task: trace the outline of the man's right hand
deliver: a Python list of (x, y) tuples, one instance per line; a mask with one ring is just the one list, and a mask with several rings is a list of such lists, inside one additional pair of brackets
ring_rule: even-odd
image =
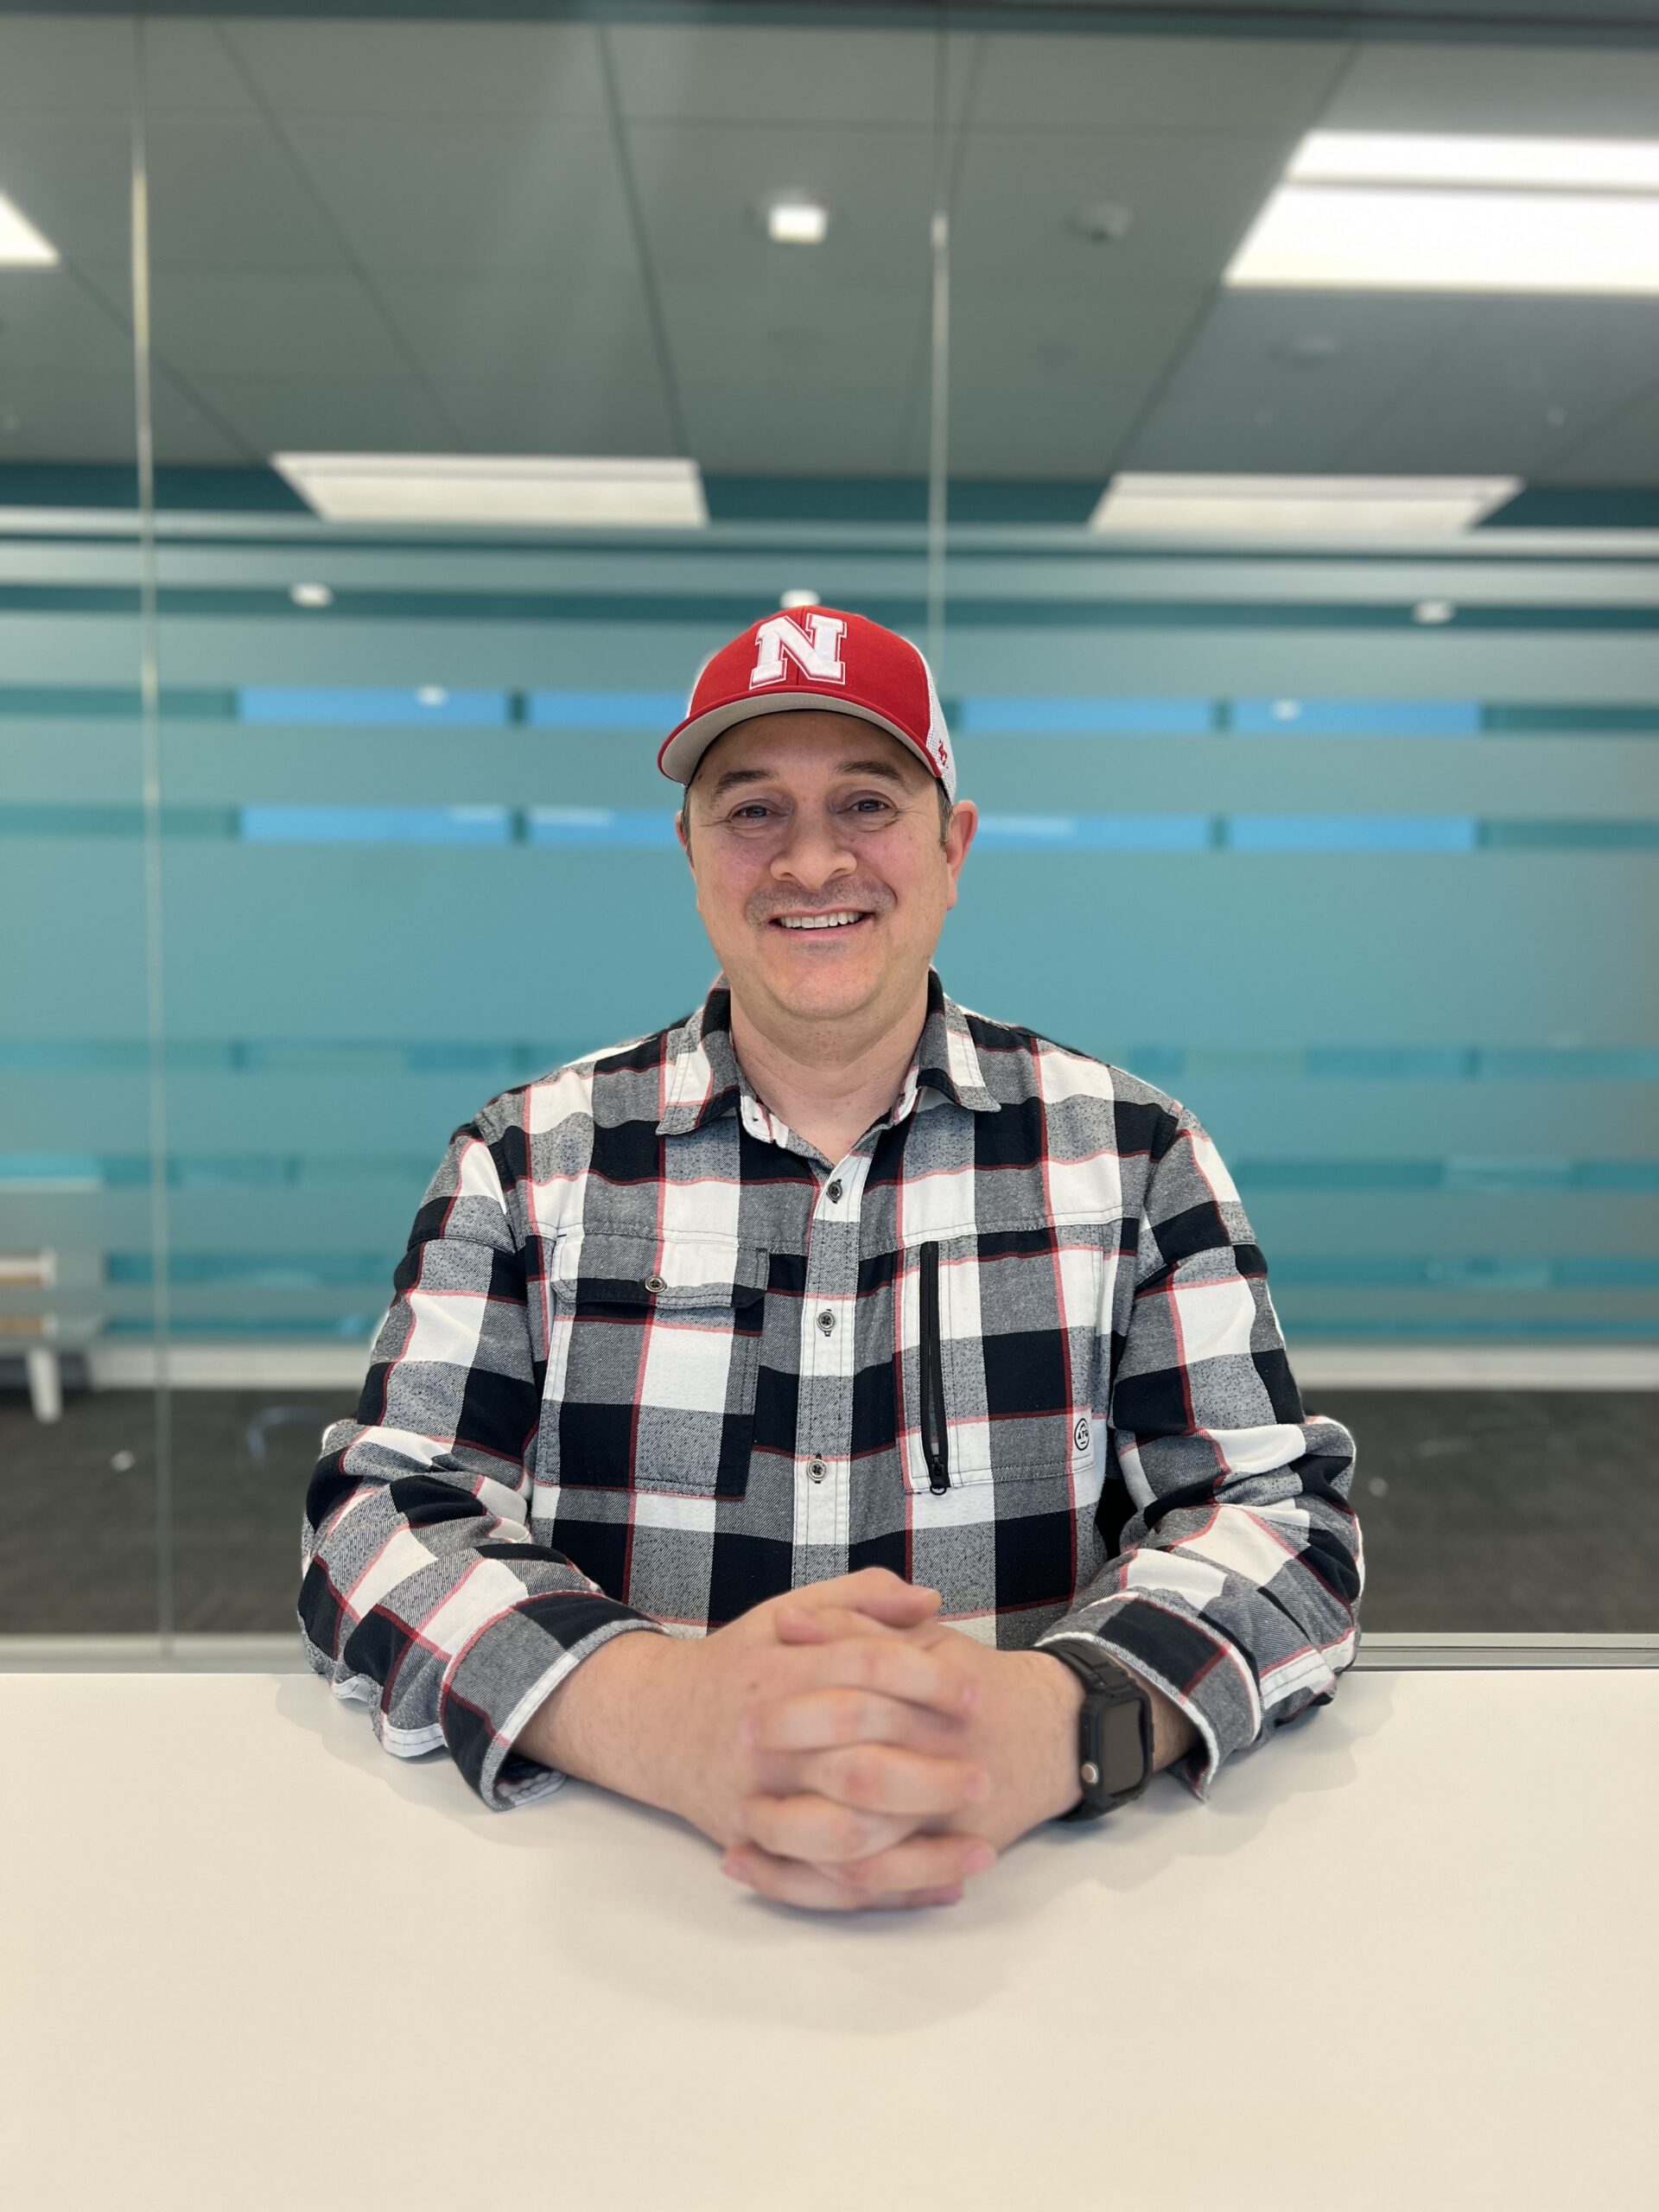
[[(535, 1715), (515, 1746), (530, 1757), (677, 1814), (724, 1847), (746, 1840), (739, 1808), (753, 1794), (796, 1796), (809, 1789), (799, 1772), (808, 1755), (757, 1751), (747, 1726), (762, 1707), (799, 1698), (830, 1719), (849, 1766), (851, 1804), (824, 1798), (812, 1854), (819, 1862), (874, 1860), (886, 1886), (870, 1885), (862, 1903), (915, 1904), (954, 1898), (965, 1878), (988, 1862), (989, 1846), (971, 1833), (925, 1833), (977, 1803), (989, 1777), (952, 1748), (968, 1710), (961, 1678), (903, 1632), (933, 1618), (939, 1597), (882, 1569), (869, 1569), (789, 1592), (760, 1605), (703, 1640), (632, 1632), (616, 1637), (588, 1658)], [(784, 1645), (772, 1619), (779, 1608), (817, 1605), (863, 1615), (870, 1631), (817, 1644)]]

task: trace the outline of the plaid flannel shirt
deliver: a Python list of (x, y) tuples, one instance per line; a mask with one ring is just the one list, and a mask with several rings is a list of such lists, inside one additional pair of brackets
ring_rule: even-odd
[(943, 1592), (942, 1618), (988, 1644), (1021, 1649), (1082, 1636), (1175, 1700), (1197, 1729), (1181, 1777), (1203, 1798), (1220, 1763), (1331, 1695), (1356, 1651), (1363, 1567), (1348, 1432), (1301, 1407), (1249, 1224), (1217, 1153), (1191, 1112), (1121, 1069), (957, 1007), (931, 971), (925, 1027), (894, 1106), (834, 1166), (767, 1110), (737, 1065), (723, 981), (689, 1019), (504, 1093), (456, 1133), (418, 1213), (353, 1420), (332, 1426), (307, 1499), (298, 1609), (307, 1659), (341, 1697), (366, 1702), (378, 1741), (398, 1757), (445, 1748), (491, 1808), (532, 1802), (565, 1778), (512, 1748), (533, 1713), (582, 1661), (620, 1632), (702, 1633), (793, 1587), (874, 1564)]

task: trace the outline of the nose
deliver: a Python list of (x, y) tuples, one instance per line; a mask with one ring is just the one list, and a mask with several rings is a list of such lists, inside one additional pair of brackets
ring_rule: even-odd
[(772, 857), (770, 866), (774, 879), (797, 884), (804, 891), (814, 892), (856, 871), (858, 864), (830, 810), (803, 808), (796, 813), (786, 837)]

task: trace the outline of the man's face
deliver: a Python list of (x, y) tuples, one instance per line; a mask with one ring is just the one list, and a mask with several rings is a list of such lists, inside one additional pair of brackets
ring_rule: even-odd
[(977, 819), (972, 802), (958, 802), (943, 843), (935, 778), (907, 747), (868, 722), (843, 714), (804, 709), (757, 716), (723, 733), (703, 757), (689, 792), (689, 854), (704, 926), (736, 998), (751, 1014), (828, 1021), (869, 1012), (879, 1021), (898, 1018), (922, 986)]

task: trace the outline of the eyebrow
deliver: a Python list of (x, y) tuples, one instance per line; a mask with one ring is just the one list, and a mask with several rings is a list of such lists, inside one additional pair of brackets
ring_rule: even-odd
[[(841, 776), (861, 775), (879, 778), (904, 787), (906, 778), (892, 762), (879, 759), (861, 759), (840, 762), (834, 772)], [(753, 767), (728, 769), (718, 779), (709, 795), (711, 803), (724, 794), (728, 789), (745, 785), (774, 780), (777, 771)]]

